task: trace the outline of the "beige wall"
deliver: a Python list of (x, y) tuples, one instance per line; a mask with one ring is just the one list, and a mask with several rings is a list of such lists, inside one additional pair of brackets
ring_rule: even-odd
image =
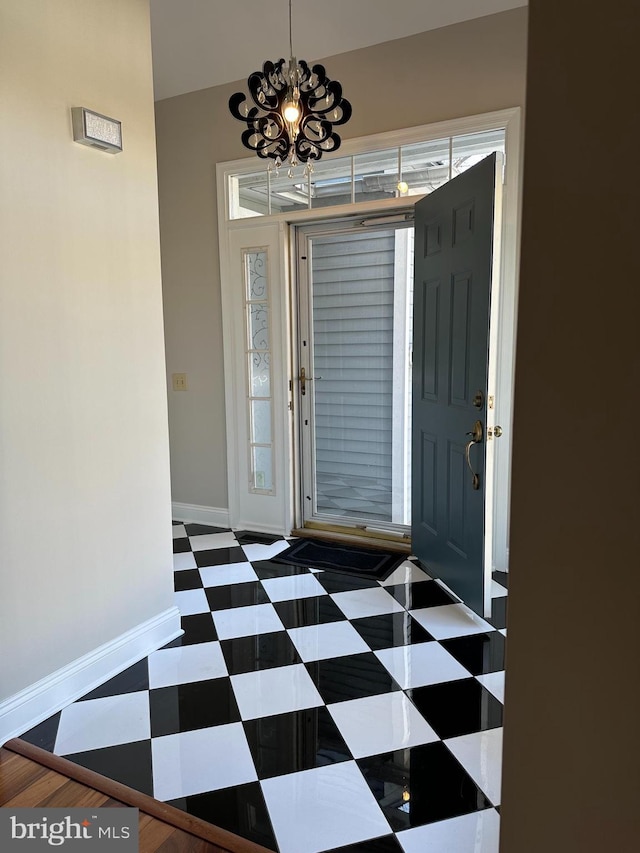
[(638, 344), (638, 284), (640, 280), (637, 201), (640, 179), (639, 159), (630, 153), (638, 136), (637, 91), (638, 6), (634, 0), (612, 0), (605, 8), (594, 2), (572, 2), (561, 7), (555, 0), (531, 0), (520, 295), (516, 376), (502, 826), (502, 853), (630, 853), (639, 849), (640, 663), (640, 530), (638, 508), (640, 461), (636, 434), (640, 416), (640, 348)]
[[(160, 101), (156, 104), (163, 283), (168, 373), (188, 372), (189, 392), (169, 392), (172, 482), (172, 500), (211, 507), (227, 507), (222, 319), (217, 244), (215, 163), (250, 155), (240, 144), (241, 125), (228, 113), (228, 97), (246, 84), (245, 80)], [(521, 8), (326, 59), (328, 74), (342, 83), (346, 97), (353, 102), (354, 116), (342, 133), (345, 139), (524, 104), (526, 29), (526, 8)]]
[[(150, 47), (148, 0), (1, 0), (0, 17), (0, 347), (0, 701), (172, 606), (168, 453)], [(123, 121), (124, 152), (113, 156), (72, 142), (70, 107), (85, 105)]]

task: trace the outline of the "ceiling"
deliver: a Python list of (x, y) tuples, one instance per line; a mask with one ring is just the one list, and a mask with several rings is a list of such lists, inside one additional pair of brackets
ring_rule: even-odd
[[(159, 100), (188, 92), (246, 78), (267, 59), (276, 60), (289, 55), (288, 0), (151, 0), (151, 13), (155, 98)], [(322, 58), (525, 5), (528, 0), (293, 0), (292, 10), (294, 54), (310, 62)]]

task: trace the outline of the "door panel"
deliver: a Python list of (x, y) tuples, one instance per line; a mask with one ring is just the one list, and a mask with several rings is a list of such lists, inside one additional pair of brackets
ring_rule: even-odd
[[(425, 564), (432, 575), (441, 579), (469, 606), (483, 616), (490, 602), (484, 601), (488, 585), (484, 551), (485, 505), (485, 450), (489, 339), (489, 322), (496, 174), (495, 153), (416, 204), (412, 470), (413, 496), (412, 538), (414, 554)], [(481, 421), (483, 440), (468, 447), (475, 421)], [(481, 390), (483, 401), (481, 409), (474, 406), (474, 396)]]

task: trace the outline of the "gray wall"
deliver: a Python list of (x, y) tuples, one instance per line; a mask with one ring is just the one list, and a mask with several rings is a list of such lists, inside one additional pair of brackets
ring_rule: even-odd
[[(218, 262), (215, 163), (250, 155), (240, 144), (241, 125), (230, 116), (227, 105), (229, 95), (245, 86), (245, 80), (160, 101), (156, 104), (163, 287), (168, 374), (186, 371), (189, 383), (188, 392), (169, 392), (172, 492), (174, 501), (226, 509), (227, 495), (221, 301)], [(354, 116), (344, 130), (344, 137), (354, 137), (516, 106), (524, 104), (526, 33), (526, 8), (521, 8), (325, 59), (329, 75), (342, 82), (346, 96), (353, 102)]]
[[(0, 97), (3, 119), (0, 123), (0, 592), (0, 701), (172, 607), (169, 471), (149, 22), (148, 0), (82, 0), (81, 8), (77, 0), (4, 0), (0, 6)], [(123, 121), (124, 152), (113, 156), (72, 142), (70, 108), (81, 104)]]
[[(508, 640), (507, 647), (502, 833), (502, 853), (631, 853), (639, 848), (640, 828), (638, 760), (640, 755), (639, 704), (640, 529), (638, 511), (640, 464), (636, 433), (639, 420), (640, 350), (638, 343), (638, 284), (640, 280), (637, 201), (640, 179), (639, 159), (629, 153), (638, 134), (637, 93), (638, 6), (633, 0), (613, 0), (609, 4), (531, 0), (520, 295), (516, 374)], [(620, 165), (612, 171), (597, 166), (603, 162)]]

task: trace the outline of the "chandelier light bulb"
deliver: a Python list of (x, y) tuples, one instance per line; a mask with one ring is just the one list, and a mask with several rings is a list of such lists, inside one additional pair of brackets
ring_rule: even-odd
[(299, 120), (301, 115), (299, 106), (293, 100), (287, 100), (283, 106), (283, 118), (290, 124), (295, 125)]

